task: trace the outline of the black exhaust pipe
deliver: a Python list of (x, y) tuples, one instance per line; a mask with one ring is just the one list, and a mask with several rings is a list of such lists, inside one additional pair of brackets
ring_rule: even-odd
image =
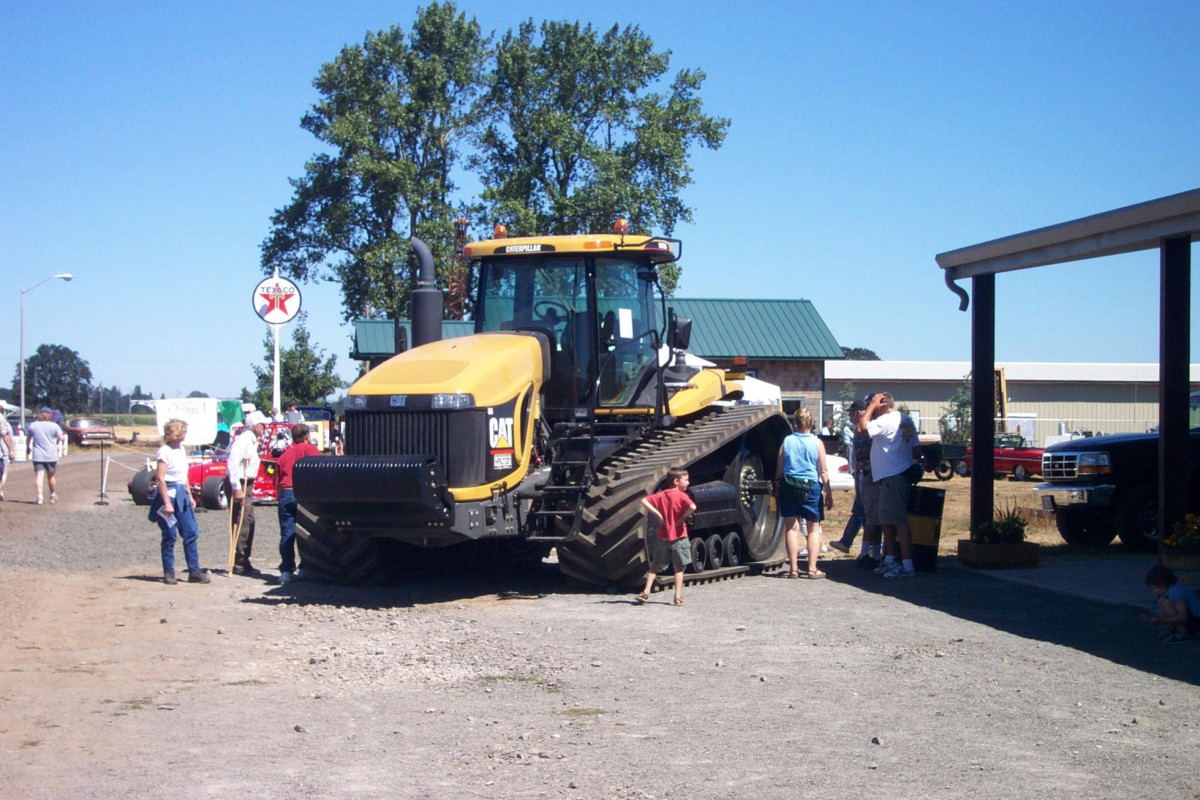
[(443, 309), (441, 292), (436, 288), (435, 266), (431, 252), (426, 244), (416, 236), (409, 239), (417, 257), (419, 269), (417, 283), (412, 295), (412, 347), (418, 347), (441, 339)]

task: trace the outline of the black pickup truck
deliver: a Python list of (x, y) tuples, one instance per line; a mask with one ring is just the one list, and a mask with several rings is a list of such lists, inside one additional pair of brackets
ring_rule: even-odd
[[(1056, 443), (1045, 449), (1042, 462), (1043, 483), (1033, 488), (1041, 494), (1043, 508), (1053, 510), (1059, 532), (1068, 544), (1086, 546), (1105, 546), (1117, 535), (1125, 545), (1138, 550), (1151, 550), (1157, 547), (1158, 433), (1108, 435)], [(1200, 392), (1191, 396), (1191, 425), (1188, 454), (1191, 479), (1187, 494), (1189, 511), (1197, 511), (1200, 501)]]

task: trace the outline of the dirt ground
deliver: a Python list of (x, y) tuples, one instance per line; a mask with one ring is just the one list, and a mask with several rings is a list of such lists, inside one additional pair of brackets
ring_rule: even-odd
[[(155, 529), (123, 490), (128, 471), (112, 467), (107, 505), (99, 505), (99, 454), (87, 451), (63, 460), (59, 504), (35, 507), (28, 465), (17, 465), (0, 504), (0, 611), (7, 629), (0, 646), (0, 790), (4, 797), (451, 797), (575, 798), (914, 797), (1200, 797), (1200, 654), (1196, 645), (1162, 646), (1129, 609), (1028, 589), (942, 561), (937, 572), (895, 585), (856, 569), (850, 559), (830, 553), (823, 583), (756, 576), (687, 588), (688, 605), (675, 609), (659, 594), (641, 608), (622, 595), (579, 591), (561, 582), (551, 564), (524, 572), (460, 571), (390, 587), (362, 589), (268, 582), (216, 575), (210, 585), (162, 585)], [(966, 479), (932, 485), (949, 491), (941, 547), (947, 554), (966, 525)], [(226, 561), (221, 514), (200, 514), (202, 564), (216, 568)], [(255, 561), (269, 569), (278, 530), (273, 507), (260, 507)], [(827, 524), (827, 538), (839, 534), (849, 503), (846, 495)], [(997, 497), (1032, 495), (1029, 484), (1002, 482)], [(1064, 559), (1051, 526), (1033, 528)], [(145, 456), (128, 452), (117, 457), (132, 467)]]

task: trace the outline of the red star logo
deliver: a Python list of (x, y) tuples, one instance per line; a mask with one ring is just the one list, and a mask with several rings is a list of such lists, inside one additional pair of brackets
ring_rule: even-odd
[(264, 315), (269, 314), (277, 309), (287, 315), (286, 303), (292, 298), (292, 293), (285, 293), (278, 284), (276, 284), (258, 295), (268, 302)]

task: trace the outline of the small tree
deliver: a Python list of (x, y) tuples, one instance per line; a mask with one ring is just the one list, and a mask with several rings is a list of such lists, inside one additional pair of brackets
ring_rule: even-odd
[(865, 360), (876, 361), (880, 360), (879, 356), (872, 350), (867, 348), (851, 347), (843, 347), (842, 349), (844, 356), (847, 360)]
[[(297, 324), (292, 333), (292, 347), (280, 349), (280, 401), (284, 408), (292, 404), (311, 404), (323, 401), (327, 396), (345, 385), (336, 372), (336, 354), (326, 358), (324, 349), (313, 348), (305, 322), (305, 315), (302, 311), (297, 320)], [(253, 365), (257, 385), (251, 399), (261, 409), (270, 408), (273, 388), (273, 358), (274, 348), (273, 337), (269, 334), (264, 338), (265, 366)]]
[(856, 398), (857, 391), (856, 384), (852, 381), (845, 383), (841, 391), (838, 404), (834, 407), (833, 414), (833, 425), (830, 432), (840, 436), (843, 428), (848, 421), (848, 412), (850, 406)]
[[(80, 357), (78, 353), (62, 345), (43, 345), (25, 361), (25, 397), (27, 407), (34, 408), (46, 406), (69, 413), (83, 412), (87, 410), (91, 388), (92, 374), (88, 363)], [(20, 363), (14, 371), (12, 390), (14, 397), (20, 399)]]
[(972, 386), (971, 374), (967, 373), (953, 396), (949, 400), (950, 405), (942, 409), (942, 413), (939, 419), (939, 431), (943, 442), (955, 444), (966, 444), (970, 442), (972, 418), (971, 396)]

